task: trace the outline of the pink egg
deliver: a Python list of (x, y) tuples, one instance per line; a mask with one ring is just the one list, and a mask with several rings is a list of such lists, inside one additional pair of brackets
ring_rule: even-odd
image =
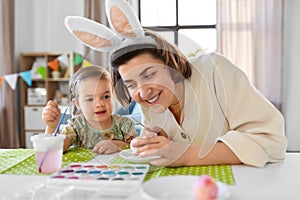
[(194, 184), (192, 190), (193, 188), (193, 193), (196, 200), (213, 200), (217, 199), (218, 188), (215, 179), (212, 177), (207, 175), (203, 175), (199, 177)]

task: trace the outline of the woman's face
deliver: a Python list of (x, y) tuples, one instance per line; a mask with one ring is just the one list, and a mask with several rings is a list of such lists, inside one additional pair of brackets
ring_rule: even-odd
[(170, 72), (167, 66), (165, 66), (161, 59), (154, 58), (151, 54), (145, 53), (137, 56), (130, 60), (126, 63), (119, 66), (119, 72), (133, 100), (142, 105), (148, 107), (152, 108), (154, 112), (159, 113), (163, 112), (170, 106), (177, 103), (176, 92), (175, 90), (176, 86), (174, 82), (171, 77)]
[(81, 81), (77, 88), (79, 96), (78, 98), (78, 102), (76, 102), (77, 107), (81, 110), (84, 116), (89, 123), (91, 125), (95, 128), (102, 129), (106, 129), (110, 127), (111, 123), (111, 117), (113, 108), (112, 104), (112, 85), (110, 81), (106, 80), (100, 80), (96, 78), (92, 78)]

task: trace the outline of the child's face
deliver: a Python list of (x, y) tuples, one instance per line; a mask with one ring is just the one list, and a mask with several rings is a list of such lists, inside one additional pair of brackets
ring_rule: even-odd
[(89, 123), (91, 125), (95, 128), (102, 129), (108, 129), (111, 125), (111, 117), (113, 108), (112, 95), (113, 95), (112, 90), (112, 86), (111, 81), (107, 80), (100, 80), (95, 78), (92, 78), (81, 81), (77, 89), (79, 95), (78, 102), (75, 102), (77, 107), (81, 110), (84, 116)]

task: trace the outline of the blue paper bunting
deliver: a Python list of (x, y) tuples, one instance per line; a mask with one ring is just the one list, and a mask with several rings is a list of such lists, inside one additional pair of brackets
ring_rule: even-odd
[(27, 84), (28, 86), (32, 86), (32, 83), (31, 70), (26, 71), (22, 72), (19, 74), (22, 78)]
[[(32, 69), (36, 71), (28, 70), (23, 72), (17, 73), (9, 74), (2, 76), (0, 76), (0, 90), (2, 86), (3, 80), (7, 80), (6, 81), (13, 90), (15, 90), (18, 78), (18, 76), (20, 76), (28, 86), (32, 86), (32, 76), (36, 74), (36, 73), (41, 75), (43, 80), (46, 80), (46, 70), (47, 70), (45, 66), (40, 66), (36, 69)], [(49, 67), (53, 69), (54, 70), (58, 70), (58, 64), (57, 66), (58, 61), (59, 61), (64, 64), (64, 65), (69, 66), (68, 54), (62, 54), (62, 55), (51, 61), (47, 63)], [(93, 64), (83, 59), (85, 58), (78, 54), (74, 54), (73, 64), (74, 66), (79, 64), (82, 63), (84, 68), (85, 67), (90, 66)]]

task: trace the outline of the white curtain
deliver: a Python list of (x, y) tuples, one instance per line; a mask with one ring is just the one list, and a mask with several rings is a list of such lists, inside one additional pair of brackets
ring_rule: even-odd
[(283, 31), (283, 0), (218, 0), (218, 51), (229, 58), (246, 72), (252, 82), (276, 107), (281, 108), (282, 94), (282, 65)]

